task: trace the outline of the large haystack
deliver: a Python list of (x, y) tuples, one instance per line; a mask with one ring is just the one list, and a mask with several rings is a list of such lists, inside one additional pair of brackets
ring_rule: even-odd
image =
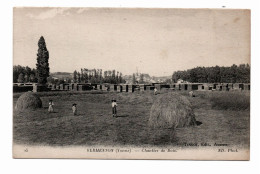
[(41, 108), (42, 106), (42, 102), (40, 98), (35, 94), (31, 92), (27, 92), (23, 94), (18, 98), (15, 108), (16, 110), (20, 110), (21, 112), (21, 110), (32, 109)]
[(196, 125), (196, 121), (195, 116), (193, 110), (189, 101), (186, 97), (181, 95), (174, 92), (170, 92), (172, 93), (166, 93), (161, 95), (153, 104), (150, 111), (149, 125), (152, 127), (157, 128), (172, 128), (183, 127), (192, 125)]

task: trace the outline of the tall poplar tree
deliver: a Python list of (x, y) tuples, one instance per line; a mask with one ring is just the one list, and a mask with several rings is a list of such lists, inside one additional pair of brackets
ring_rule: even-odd
[(75, 84), (78, 80), (77, 74), (78, 76), (78, 74), (76, 70), (73, 72), (73, 81)]
[(136, 78), (134, 73), (133, 72), (132, 80), (132, 84), (135, 84), (136, 82)]
[(48, 64), (49, 58), (49, 53), (46, 47), (46, 45), (45, 40), (43, 36), (41, 36), (38, 42), (38, 46), (37, 61), (36, 67), (37, 71), (37, 74), (38, 84), (45, 85), (47, 83), (47, 79), (49, 76), (49, 62)]

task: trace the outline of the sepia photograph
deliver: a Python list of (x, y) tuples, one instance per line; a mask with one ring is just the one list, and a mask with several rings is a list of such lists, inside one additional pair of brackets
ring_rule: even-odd
[(13, 7), (13, 14), (13, 141), (13, 158), (66, 158), (101, 159), (163, 159), (186, 160), (250, 160), (250, 101), (251, 11), (247, 9), (150, 8), (115, 8), (37, 7)]

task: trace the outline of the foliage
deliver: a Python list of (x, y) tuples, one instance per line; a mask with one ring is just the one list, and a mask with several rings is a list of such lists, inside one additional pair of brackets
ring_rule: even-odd
[(144, 83), (144, 73), (143, 75), (141, 72), (140, 77), (139, 83), (142, 83), (140, 84)]
[(18, 65), (17, 66), (13, 66), (13, 83), (18, 83), (16, 82), (22, 83), (33, 82), (37, 82), (36, 74), (36, 70), (35, 69), (31, 69), (31, 68), (27, 66), (25, 67)]
[(17, 83), (23, 83), (24, 81), (24, 77), (23, 73), (20, 73), (17, 81), (19, 82)]
[(103, 70), (101, 69), (89, 69), (83, 68), (85, 69), (81, 69), (81, 72), (77, 72), (76, 69), (73, 73), (73, 81), (79, 83), (110, 83), (115, 84), (124, 83), (124, 81), (122, 77), (122, 73), (119, 72), (115, 70), (112, 70), (104, 71), (104, 75), (102, 74)]
[(77, 73), (76, 69), (73, 73), (73, 81), (76, 82), (77, 80)]
[(174, 72), (172, 76), (172, 80), (175, 82), (179, 79), (194, 83), (250, 83), (250, 66), (247, 64), (242, 64), (238, 66), (234, 64), (230, 67), (221, 67), (217, 66), (213, 67), (198, 67), (190, 69), (183, 71), (178, 71)]
[(136, 79), (135, 74), (133, 74), (132, 79), (132, 83), (135, 84), (136, 84)]
[(49, 57), (49, 53), (46, 47), (46, 44), (44, 39), (43, 36), (41, 36), (38, 42), (38, 46), (37, 61), (36, 67), (37, 71), (37, 75), (38, 83), (41, 84), (46, 84), (47, 82), (47, 77), (49, 77), (49, 62), (48, 64)]

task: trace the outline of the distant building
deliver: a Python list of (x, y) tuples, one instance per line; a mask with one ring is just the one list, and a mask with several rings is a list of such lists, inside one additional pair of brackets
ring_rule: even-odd
[(184, 80), (180, 79), (177, 80), (178, 85), (180, 83), (184, 83)]
[(178, 85), (180, 83), (190, 83), (190, 82), (182, 80), (183, 79), (178, 79), (177, 81)]

